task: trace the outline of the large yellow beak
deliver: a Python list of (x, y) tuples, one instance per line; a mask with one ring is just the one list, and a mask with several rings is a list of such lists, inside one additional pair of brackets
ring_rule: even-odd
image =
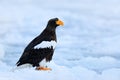
[(65, 24), (60, 20), (59, 20), (55, 22), (57, 23), (55, 24), (63, 26)]

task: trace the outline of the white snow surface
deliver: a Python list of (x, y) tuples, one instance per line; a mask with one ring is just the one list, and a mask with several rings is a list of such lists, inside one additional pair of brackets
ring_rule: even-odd
[[(0, 80), (120, 80), (120, 0), (59, 0), (61, 1), (55, 0), (0, 0)], [(57, 17), (64, 22), (64, 27), (59, 26), (56, 31), (57, 31), (57, 44), (53, 58), (49, 65), (52, 69), (52, 71), (36, 71), (35, 68), (29, 68), (19, 69), (14, 71), (11, 71), (15, 66), (16, 63), (22, 54), (23, 50), (32, 39), (39, 35), (46, 26), (48, 20)]]

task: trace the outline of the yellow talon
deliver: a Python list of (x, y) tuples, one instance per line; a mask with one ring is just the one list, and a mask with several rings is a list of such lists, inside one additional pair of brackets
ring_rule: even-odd
[(42, 71), (53, 70), (51, 68), (43, 67), (37, 67), (36, 70), (44, 70)]

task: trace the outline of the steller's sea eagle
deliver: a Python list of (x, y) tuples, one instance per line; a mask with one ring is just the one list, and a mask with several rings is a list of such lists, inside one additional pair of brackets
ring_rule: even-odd
[(49, 20), (47, 25), (46, 27), (41, 34), (31, 41), (24, 50), (23, 54), (22, 55), (16, 64), (18, 66), (16, 67), (23, 65), (28, 64), (34, 67), (36, 67), (36, 70), (51, 70), (51, 69), (47, 67), (46, 63), (51, 61), (52, 59), (53, 54), (56, 46), (57, 41), (56, 36), (56, 27), (61, 25), (62, 26), (65, 24), (60, 20), (58, 18), (54, 18)]

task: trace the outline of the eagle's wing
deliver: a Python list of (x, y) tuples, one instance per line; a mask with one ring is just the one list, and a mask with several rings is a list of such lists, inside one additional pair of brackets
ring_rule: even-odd
[(45, 36), (41, 34), (41, 35), (38, 36), (29, 43), (25, 49), (24, 52), (28, 51), (32, 49), (37, 45), (39, 44), (44, 40)]
[[(51, 34), (50, 35), (49, 31), (46, 31), (46, 28), (41, 34), (31, 41), (25, 49), (24, 52), (26, 52), (32, 49), (34, 49), (34, 47), (41, 43), (43, 42), (41, 41), (50, 41), (51, 40), (51, 36), (50, 38)], [(46, 34), (46, 32), (47, 32), (47, 33)]]
[[(32, 40), (24, 50), (23, 54), (22, 55), (16, 64), (20, 64), (19, 63), (22, 59), (27, 58), (25, 57), (29, 55), (29, 50), (30, 52), (33, 48), (34, 49), (35, 46), (39, 44), (45, 39), (45, 35), (47, 34), (43, 33), (40, 33), (42, 34), (36, 37), (36, 38)], [(43, 32), (44, 32), (44, 31), (43, 30)]]

